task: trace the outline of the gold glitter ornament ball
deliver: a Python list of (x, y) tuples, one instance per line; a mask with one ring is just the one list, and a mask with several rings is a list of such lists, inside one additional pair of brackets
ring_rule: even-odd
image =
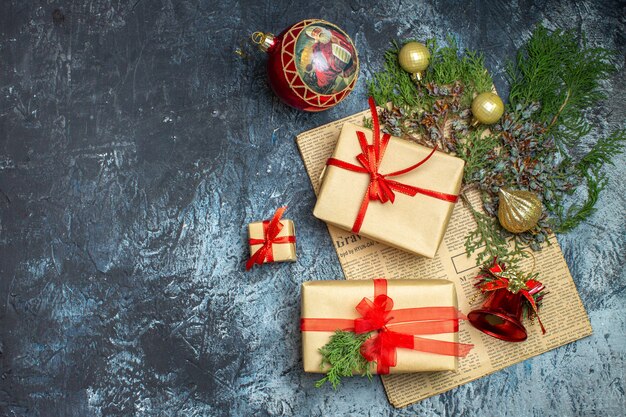
[(542, 214), (542, 203), (535, 193), (529, 191), (517, 190), (510, 190), (502, 187), (499, 191), (499, 198), (498, 217), (501, 225), (507, 230), (513, 233), (521, 233), (534, 228), (537, 224)]
[(485, 92), (476, 96), (473, 100), (471, 107), (474, 120), (472, 124), (473, 125), (480, 123), (488, 125), (496, 123), (501, 117), (504, 111), (504, 104), (497, 94), (490, 92)]
[(419, 80), (423, 77), (424, 72), (428, 67), (430, 60), (430, 52), (424, 44), (417, 42), (407, 42), (400, 50), (398, 56), (399, 63), (401, 67), (415, 78)]

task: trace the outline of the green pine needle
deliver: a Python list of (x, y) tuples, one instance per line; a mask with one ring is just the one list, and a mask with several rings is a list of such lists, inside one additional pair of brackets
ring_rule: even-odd
[(457, 81), (461, 81), (465, 88), (462, 103), (466, 105), (470, 105), (474, 95), (491, 90), (494, 82), (485, 67), (483, 55), (473, 51), (466, 50), (461, 53), (454, 38), (449, 35), (446, 38), (447, 46), (441, 47), (437, 44), (436, 39), (429, 39), (426, 44), (431, 51), (432, 56), (429, 68), (424, 79), (425, 84), (429, 82), (439, 85), (447, 85), (452, 84)]
[(477, 129), (470, 132), (463, 141), (460, 141), (457, 150), (457, 156), (461, 158), (465, 161), (464, 175), (463, 182), (466, 184), (470, 184), (476, 181), (479, 177), (481, 172), (491, 168), (495, 161), (489, 158), (489, 154), (499, 145), (500, 141), (497, 135), (487, 135), (483, 136), (484, 129)]
[(587, 197), (582, 205), (572, 204), (566, 211), (561, 204), (555, 212), (558, 222), (556, 226), (556, 231), (563, 233), (567, 232), (575, 228), (582, 222), (591, 216), (596, 211), (595, 206), (599, 197), (600, 192), (606, 187), (607, 180), (605, 175), (596, 171), (585, 174), (587, 190)]
[(613, 165), (612, 158), (623, 153), (626, 146), (626, 129), (618, 130), (607, 137), (601, 138), (583, 158), (579, 162), (577, 166), (581, 172), (585, 173), (593, 169), (597, 169), (601, 167), (605, 164)]
[(357, 334), (351, 332), (338, 330), (330, 339), (330, 341), (319, 350), (322, 356), (321, 370), (330, 365), (329, 369), (324, 377), (314, 383), (317, 388), (322, 387), (326, 382), (330, 383), (333, 389), (337, 389), (341, 382), (341, 377), (349, 377), (356, 373), (371, 379), (372, 375), (370, 368), (370, 363), (361, 355), (360, 350), (363, 343), (370, 337), (371, 333)]
[(367, 81), (368, 90), (370, 95), (375, 99), (376, 103), (383, 104), (391, 101), (395, 105), (401, 105), (411, 107), (421, 107), (423, 103), (416, 91), (416, 87), (411, 79), (409, 74), (400, 67), (397, 56), (400, 47), (396, 42), (392, 42), (392, 47), (385, 53), (384, 57), (385, 61), (384, 66), (384, 71), (374, 74), (372, 80)]
[(584, 117), (583, 111), (595, 105), (606, 96), (599, 84), (617, 70), (614, 63), (616, 55), (614, 51), (589, 46), (584, 36), (579, 40), (574, 30), (561, 30), (551, 31), (539, 25), (526, 44), (518, 53), (515, 63), (509, 64), (507, 70), (511, 83), (509, 99), (509, 108), (513, 111), (524, 108), (533, 103), (541, 103), (541, 108), (537, 115), (538, 119), (548, 125), (544, 139), (553, 139), (560, 147), (570, 147), (575, 145), (592, 129)]
[(477, 253), (477, 265), (490, 261), (495, 258), (509, 265), (517, 265), (520, 261), (529, 256), (522, 246), (518, 244), (517, 240), (513, 240), (514, 244), (513, 250), (509, 246), (509, 240), (507, 237), (507, 233), (499, 224), (497, 219), (480, 212), (474, 209), (469, 201), (461, 194), (462, 198), (476, 221), (476, 228), (466, 237), (465, 246), (468, 256)]

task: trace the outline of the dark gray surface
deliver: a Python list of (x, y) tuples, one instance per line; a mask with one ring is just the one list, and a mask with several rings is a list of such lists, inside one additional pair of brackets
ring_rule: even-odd
[[(594, 335), (400, 411), (389, 406), (380, 381), (348, 380), (339, 392), (312, 388), (316, 377), (300, 371), (299, 285), (303, 280), (340, 278), (342, 274), (325, 226), (310, 215), (315, 199), (293, 140), (295, 134), (366, 108), (364, 81), (382, 64), (382, 53), (391, 38), (455, 35), (461, 46), (483, 50), (500, 92), (507, 95), (502, 65), (527, 38), (534, 23), (586, 31), (593, 44), (620, 50), (619, 73), (605, 83), (613, 99), (592, 114), (600, 134), (625, 122), (625, 8), (624, 2), (521, 1), (509, 4), (497, 1), (325, 2), (250, 1), (227, 3), (192, 1), (12, 1), (3, 1), (0, 14), (0, 416), (405, 415), (450, 416), (623, 416), (626, 334), (624, 177), (626, 157), (608, 169), (609, 185), (594, 216), (573, 233), (558, 237), (594, 327)], [(285, 107), (268, 90), (261, 53), (243, 61), (232, 52), (254, 30), (277, 31), (306, 17), (321, 17), (341, 25), (355, 39), (362, 61), (361, 79), (355, 92), (336, 108), (321, 114), (307, 114)], [(297, 222), (299, 262), (267, 266), (244, 273), (246, 223), (267, 217), (281, 204), (289, 204), (288, 216)]]

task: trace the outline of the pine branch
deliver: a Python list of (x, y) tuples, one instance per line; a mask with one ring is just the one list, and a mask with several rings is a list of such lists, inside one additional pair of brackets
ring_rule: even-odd
[(372, 376), (369, 362), (361, 355), (360, 350), (363, 343), (370, 337), (371, 333), (357, 334), (345, 331), (337, 330), (328, 343), (318, 350), (322, 356), (321, 370), (330, 365), (329, 369), (324, 377), (315, 383), (316, 388), (323, 386), (327, 381), (331, 384), (333, 389), (337, 389), (341, 382), (341, 377), (349, 377), (356, 373), (366, 376), (371, 380)]
[(584, 36), (579, 43), (574, 30), (551, 32), (540, 26), (535, 30), (527, 43), (518, 53), (515, 63), (508, 65), (507, 70), (511, 83), (509, 99), (509, 109), (525, 108), (533, 103), (541, 103), (541, 108), (537, 115), (539, 120), (548, 124), (544, 140), (552, 139), (560, 146), (574, 146), (589, 130), (588, 123), (584, 121), (584, 111), (606, 97), (599, 83), (617, 70), (614, 64), (616, 53), (606, 49), (589, 47)]
[(601, 167), (605, 164), (613, 165), (612, 158), (624, 152), (626, 145), (626, 128), (612, 132), (608, 137), (601, 138), (582, 159), (578, 162), (577, 167), (580, 171), (584, 173), (590, 170), (597, 169)]
[(457, 149), (457, 155), (465, 161), (464, 176), (463, 181), (466, 185), (474, 182), (479, 181), (486, 171), (492, 168), (495, 162), (494, 158), (490, 157), (494, 150), (499, 144), (499, 138), (495, 135), (488, 135), (484, 136), (484, 130), (473, 130), (463, 140), (459, 142)]
[(452, 36), (448, 35), (446, 39), (447, 46), (443, 47), (439, 46), (434, 38), (427, 41), (427, 45), (431, 51), (431, 63), (424, 79), (424, 83), (433, 83), (439, 85), (449, 85), (460, 81), (464, 87), (463, 96), (461, 102), (464, 106), (469, 106), (473, 98), (476, 94), (491, 90), (493, 85), (493, 81), (484, 64), (484, 58), (482, 54), (472, 51), (466, 50), (461, 53), (455, 40)]
[[(471, 212), (477, 227), (466, 237), (465, 246), (468, 257), (477, 252), (477, 265), (496, 258), (510, 265), (516, 265), (523, 259), (529, 256), (523, 249), (517, 240), (505, 231), (499, 224), (497, 218), (489, 216), (474, 209), (470, 202), (464, 194), (461, 194), (461, 198)], [(513, 239), (513, 248), (509, 247), (508, 238)]]
[(400, 67), (397, 56), (400, 47), (398, 43), (393, 41), (392, 46), (389, 50), (385, 52), (384, 61), (384, 70), (375, 74), (372, 79), (367, 82), (369, 93), (375, 100), (379, 104), (390, 102), (397, 106), (408, 108), (420, 108), (423, 104), (417, 91), (417, 87), (410, 77), (410, 75)]
[(559, 117), (567, 105), (571, 94), (571, 90), (568, 89), (565, 97), (562, 103), (557, 112), (553, 117), (551, 121), (546, 130), (550, 130), (557, 122)]
[(557, 221), (556, 230), (561, 233), (567, 232), (573, 229), (589, 217), (595, 212), (595, 205), (599, 197), (600, 192), (604, 189), (607, 183), (606, 175), (594, 171), (585, 174), (587, 190), (587, 197), (583, 205), (573, 204), (566, 210), (560, 205), (556, 213)]
[[(431, 53), (431, 61), (421, 83), (417, 84), (411, 79), (410, 75), (400, 67), (397, 56), (401, 47), (398, 42), (392, 41), (392, 47), (385, 53), (384, 70), (373, 75), (373, 79), (367, 82), (369, 93), (378, 103), (392, 102), (394, 106), (411, 111), (417, 111), (423, 108), (432, 106), (434, 101), (424, 90), (422, 86), (431, 83), (441, 86), (453, 84), (460, 81), (464, 87), (462, 101), (464, 105), (469, 106), (475, 94), (492, 90), (493, 80), (485, 67), (483, 55), (472, 51), (465, 51), (461, 53), (453, 37), (449, 35), (446, 39), (448, 46), (440, 46), (434, 38), (425, 42)], [(409, 39), (405, 43), (413, 40)]]

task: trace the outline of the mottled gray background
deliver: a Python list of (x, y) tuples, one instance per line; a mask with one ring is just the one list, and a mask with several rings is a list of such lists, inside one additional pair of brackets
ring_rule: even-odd
[[(502, 69), (536, 24), (587, 32), (592, 44), (620, 50), (619, 72), (605, 84), (613, 99), (590, 114), (600, 135), (625, 122), (625, 3), (617, 1), (446, 1), (326, 2), (252, 1), (230, 2), (150, 0), (33, 1), (4, 0), (0, 6), (0, 416), (169, 416), (250, 415), (623, 416), (626, 337), (624, 155), (608, 170), (609, 184), (595, 215), (571, 234), (558, 236), (595, 331), (593, 336), (399, 411), (389, 405), (380, 381), (348, 380), (339, 392), (312, 388), (316, 376), (301, 371), (299, 330), (299, 285), (304, 280), (337, 278), (343, 276), (324, 224), (311, 217), (314, 196), (294, 142), (295, 134), (366, 108), (365, 80), (382, 65), (382, 53), (392, 38), (455, 36), (462, 47), (483, 50), (502, 96), (508, 93)], [(324, 18), (342, 26), (355, 39), (362, 61), (361, 79), (355, 92), (336, 108), (321, 114), (307, 114), (286, 107), (268, 91), (262, 53), (242, 59), (233, 52), (253, 30), (277, 31), (307, 16)], [(284, 203), (298, 228), (298, 263), (270, 265), (244, 273), (246, 223), (266, 217)]]

